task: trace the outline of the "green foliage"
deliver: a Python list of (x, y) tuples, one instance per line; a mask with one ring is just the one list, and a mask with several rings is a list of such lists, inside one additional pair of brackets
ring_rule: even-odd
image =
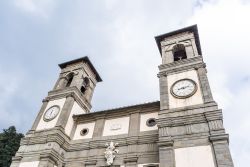
[(16, 130), (15, 126), (11, 126), (7, 129), (4, 129), (2, 133), (0, 133), (0, 167), (8, 167), (10, 166), (12, 157), (14, 156), (20, 145), (20, 141), (22, 137), (24, 137), (25, 136), (21, 133), (17, 133)]

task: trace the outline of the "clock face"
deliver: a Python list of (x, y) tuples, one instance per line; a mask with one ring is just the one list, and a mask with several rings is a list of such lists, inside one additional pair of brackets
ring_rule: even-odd
[(60, 110), (59, 106), (56, 105), (51, 107), (45, 112), (44, 117), (44, 119), (45, 121), (49, 121), (55, 118), (58, 114)]
[(174, 97), (179, 98), (186, 98), (191, 96), (195, 93), (197, 89), (197, 85), (196, 84), (193, 80), (189, 79), (181, 79), (183, 80), (179, 80), (174, 83), (171, 88), (171, 93)]

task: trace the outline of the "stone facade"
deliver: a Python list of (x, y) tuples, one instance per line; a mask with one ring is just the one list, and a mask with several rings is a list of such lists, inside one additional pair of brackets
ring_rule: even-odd
[[(91, 106), (91, 100), (96, 84), (102, 80), (97, 72), (87, 57), (60, 64), (61, 72), (53, 89), (43, 101), (43, 104), (31, 129), (21, 141), (21, 145), (13, 160), (11, 167), (78, 167), (82, 166), (91, 167), (95, 166), (154, 167), (158, 166), (163, 167), (234, 167), (228, 145), (228, 137), (223, 126), (222, 110), (218, 108), (217, 104), (213, 99), (206, 73), (206, 66), (202, 58), (197, 26), (195, 25), (155, 37), (162, 58), (162, 63), (159, 68), (160, 101), (95, 112), (90, 112)], [(181, 96), (192, 89), (192, 85), (187, 85), (183, 82), (181, 87), (175, 89), (181, 93), (178, 97), (172, 93), (174, 84), (183, 80), (192, 81), (196, 89), (188, 96)], [(48, 119), (44, 118), (47, 113)], [(179, 56), (177, 61), (176, 56)]]

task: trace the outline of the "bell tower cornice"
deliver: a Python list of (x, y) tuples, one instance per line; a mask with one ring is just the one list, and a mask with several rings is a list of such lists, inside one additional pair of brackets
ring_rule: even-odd
[[(190, 35), (188, 37), (187, 33), (193, 33), (195, 41), (195, 42), (197, 49), (199, 55), (202, 55), (201, 47), (199, 37), (197, 25), (196, 24), (194, 25), (180, 29), (167, 33), (160, 35), (156, 36), (155, 38), (159, 51), (162, 57), (162, 53), (161, 42), (165, 42), (165, 44), (167, 40), (168, 42), (166, 43), (171, 44), (174, 42), (174, 43), (178, 43), (178, 41), (182, 40), (187, 37), (192, 38)], [(169, 39), (173, 42), (170, 42), (166, 39)], [(177, 41), (177, 37), (178, 35), (179, 39)]]
[(62, 70), (62, 72), (68, 72), (66, 71), (70, 69), (68, 67), (72, 66), (71, 65), (75, 66), (74, 70), (75, 70), (79, 69), (77, 67), (81, 68), (83, 67), (81, 63), (87, 63), (95, 75), (97, 77), (95, 77), (97, 81), (97, 82), (101, 82), (102, 80), (100, 76), (95, 68), (87, 56), (83, 57), (69, 61), (62, 63), (58, 65)]

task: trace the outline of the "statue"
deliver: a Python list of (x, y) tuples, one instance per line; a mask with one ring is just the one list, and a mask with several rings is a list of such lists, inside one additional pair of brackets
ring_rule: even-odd
[(110, 143), (106, 143), (105, 147), (106, 146), (107, 147), (105, 152), (104, 152), (106, 160), (107, 160), (107, 165), (109, 166), (113, 164), (113, 159), (114, 161), (115, 156), (114, 154), (119, 152), (119, 150), (115, 148), (118, 144), (119, 143), (115, 143), (111, 141)]

